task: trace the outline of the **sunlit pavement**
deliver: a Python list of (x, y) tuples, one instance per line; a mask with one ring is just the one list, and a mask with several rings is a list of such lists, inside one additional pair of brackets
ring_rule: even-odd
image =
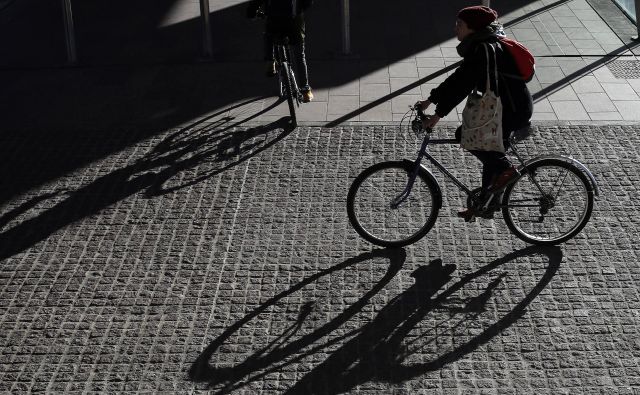
[[(3, 333), (0, 392), (140, 392), (185, 393), (206, 390), (243, 393), (573, 393), (593, 392), (632, 393), (638, 389), (638, 246), (637, 190), (640, 158), (637, 126), (539, 127), (525, 145), (529, 154), (570, 152), (593, 171), (601, 189), (590, 224), (576, 238), (556, 248), (529, 247), (510, 234), (500, 216), (468, 225), (454, 216), (464, 197), (438, 174), (446, 199), (436, 226), (423, 240), (404, 249), (381, 250), (360, 239), (348, 224), (345, 207), (346, 192), (353, 177), (367, 165), (387, 159), (414, 156), (417, 141), (395, 127), (282, 128), (285, 124), (226, 129), (224, 123), (163, 132), (14, 197), (2, 207), (0, 329)], [(479, 173), (475, 160), (456, 147), (439, 146), (434, 152), (464, 180), (474, 183)], [(2, 145), (3, 157), (11, 159), (13, 147), (28, 143), (16, 135)], [(35, 166), (33, 172), (23, 171), (25, 184), (56, 170)], [(74, 160), (42, 149), (41, 162)], [(105, 136), (84, 147), (90, 150), (118, 143)]]

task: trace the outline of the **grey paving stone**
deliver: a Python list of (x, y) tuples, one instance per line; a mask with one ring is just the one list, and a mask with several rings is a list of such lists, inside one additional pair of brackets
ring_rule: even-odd
[(593, 112), (615, 112), (616, 108), (613, 103), (609, 97), (606, 93), (583, 93), (579, 95), (579, 98), (586, 111), (590, 113)]
[(552, 83), (560, 81), (565, 77), (565, 75), (562, 70), (560, 66), (541, 66), (536, 68), (536, 72), (535, 74), (538, 80), (542, 83)]
[(391, 93), (391, 89), (389, 84), (366, 84), (360, 83), (360, 100), (369, 102), (385, 97)]
[(580, 101), (557, 101), (551, 100), (551, 105), (559, 120), (578, 121), (585, 121), (590, 120), (589, 116), (585, 109)]
[(640, 120), (640, 101), (635, 100), (633, 101), (619, 101), (613, 100), (614, 104), (623, 118), (625, 120), (636, 121)]
[(554, 92), (548, 96), (549, 101), (552, 103), (556, 101), (578, 101), (579, 99), (575, 92), (573, 90), (571, 86), (566, 86)]
[(389, 74), (391, 78), (414, 78), (418, 77), (418, 72), (416, 63), (414, 58), (413, 62), (409, 62), (397, 63), (389, 66)]
[(572, 82), (571, 86), (580, 98), (582, 93), (597, 93), (604, 92), (604, 90), (598, 81), (593, 75), (587, 75), (577, 80)]
[[(613, 83), (603, 82), (601, 85), (609, 97), (613, 100), (639, 100), (638, 94), (635, 92), (631, 86), (625, 83)], [(621, 80), (622, 82), (626, 82), (626, 80)]]
[[(444, 204), (435, 227), (424, 240), (400, 251), (373, 249), (350, 230), (343, 208), (349, 183), (365, 166), (385, 159), (415, 156), (416, 142), (394, 127), (299, 128), (279, 139), (280, 130), (229, 129), (241, 147), (236, 156), (224, 154), (229, 141), (217, 138), (221, 128), (212, 124), (204, 129), (167, 130), (108, 156), (8, 202), (3, 214), (62, 184), (76, 193), (58, 196), (48, 205), (30, 207), (30, 222), (42, 224), (71, 200), (89, 208), (108, 193), (110, 199), (98, 211), (44, 235), (44, 243), (22, 244), (20, 232), (11, 248), (22, 245), (23, 252), (7, 255), (7, 244), (2, 244), (5, 265), (0, 266), (0, 326), (4, 332), (0, 377), (5, 392), (132, 392), (185, 393), (226, 391), (267, 394), (326, 387), (325, 393), (459, 393), (464, 390), (491, 393), (561, 393), (566, 390), (624, 393), (635, 384), (638, 318), (634, 313), (638, 301), (636, 260), (635, 187), (638, 183), (638, 126), (536, 126), (532, 138), (523, 143), (529, 153), (569, 152), (590, 167), (602, 188), (591, 221), (579, 236), (559, 248), (530, 248), (511, 236), (500, 218), (466, 225), (453, 217), (464, 197), (438, 174), (444, 193)], [(129, 178), (128, 163), (152, 170), (156, 153), (172, 157), (179, 169), (163, 186), (177, 188), (170, 193), (145, 196), (145, 189), (121, 189)], [(474, 158), (454, 146), (439, 146), (433, 152), (467, 182), (477, 181), (480, 171)], [(456, 270), (435, 289), (421, 286), (419, 274), (437, 259)], [(16, 135), (1, 148), (5, 156), (24, 139)], [(179, 133), (181, 143), (193, 143), (190, 153), (168, 143)], [(104, 176), (110, 177), (109, 188), (95, 195)], [(24, 222), (20, 218), (3, 229), (1, 235)], [(41, 157), (58, 156), (55, 150), (43, 149)], [(94, 144), (114, 144), (106, 135)], [(454, 129), (445, 127), (438, 132), (448, 136)], [(396, 365), (396, 355), (402, 355), (403, 365)]]
[(355, 96), (330, 96), (330, 99), (328, 103), (327, 114), (330, 115), (343, 115), (354, 111), (358, 109), (360, 101), (359, 97), (354, 95)]

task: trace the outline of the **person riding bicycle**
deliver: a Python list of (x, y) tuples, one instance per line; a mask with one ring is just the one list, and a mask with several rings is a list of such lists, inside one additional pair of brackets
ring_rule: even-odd
[[(432, 103), (436, 105), (435, 114), (426, 117), (423, 123), (424, 127), (432, 128), (470, 94), (473, 89), (486, 86), (487, 60), (483, 48), (483, 44), (494, 44), (499, 80), (498, 92), (503, 108), (502, 124), (505, 150), (509, 144), (508, 138), (511, 132), (528, 127), (533, 111), (533, 103), (531, 95), (524, 80), (506, 76), (510, 75), (518, 75), (517, 65), (513, 59), (499, 43), (499, 38), (504, 35), (502, 27), (497, 21), (497, 11), (485, 6), (472, 6), (461, 9), (458, 13), (455, 28), (456, 35), (460, 43), (456, 48), (458, 53), (463, 59), (462, 64), (443, 82), (430, 92), (428, 99), (418, 103), (424, 112)], [(495, 151), (469, 151), (482, 162), (482, 193), (501, 189), (517, 176), (517, 170), (504, 153)], [(468, 222), (477, 214), (472, 207), (468, 207), (457, 214)], [(456, 138), (460, 140), (461, 126), (456, 131)]]
[(297, 70), (300, 79), (299, 83), (303, 97), (303, 102), (309, 102), (314, 98), (309, 81), (305, 50), (305, 40), (306, 30), (304, 13), (311, 5), (313, 0), (251, 0), (247, 8), (247, 17), (252, 19), (257, 16), (258, 10), (262, 10), (266, 18), (264, 37), (264, 57), (267, 64), (266, 76), (276, 76), (276, 71), (274, 57), (274, 37), (281, 36), (288, 37), (297, 61)]

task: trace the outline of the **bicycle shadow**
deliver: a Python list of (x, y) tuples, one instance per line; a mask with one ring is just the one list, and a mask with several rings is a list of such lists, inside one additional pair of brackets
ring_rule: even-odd
[[(351, 258), (306, 278), (287, 290), (274, 296), (228, 328), (207, 346), (192, 364), (189, 370), (189, 376), (191, 380), (199, 382), (207, 382), (211, 387), (220, 386), (225, 389), (221, 392), (229, 391), (240, 387), (239, 383), (245, 378), (256, 372), (263, 371), (257, 375), (252, 376), (250, 380), (255, 380), (261, 376), (294, 362), (285, 360), (309, 346), (313, 346), (316, 341), (331, 333), (358, 313), (379, 291), (383, 289), (402, 267), (406, 259), (406, 253), (404, 249), (378, 249)], [(255, 352), (240, 364), (232, 368), (217, 368), (209, 364), (210, 360), (225, 342), (236, 332), (249, 322), (258, 317), (281, 300), (323, 277), (373, 259), (379, 258), (389, 259), (389, 264), (386, 273), (372, 288), (330, 322), (295, 340), (287, 343), (301, 326), (303, 321), (309, 314), (313, 306), (312, 302), (304, 303), (297, 320), (276, 339), (267, 346)], [(295, 359), (301, 358), (297, 354)]]
[[(270, 300), (229, 328), (212, 342), (200, 355), (189, 371), (190, 378), (195, 381), (205, 381), (218, 393), (229, 393), (299, 360), (327, 349), (339, 341), (347, 339), (345, 343), (288, 390), (286, 394), (334, 394), (346, 392), (363, 383), (371, 381), (398, 383), (438, 369), (468, 354), (489, 341), (514, 323), (524, 314), (527, 307), (548, 284), (557, 271), (562, 259), (562, 253), (559, 247), (538, 247), (532, 246), (510, 253), (461, 278), (458, 282), (443, 290), (457, 267), (453, 264), (444, 264), (438, 259), (418, 268), (411, 276), (416, 280), (413, 285), (388, 303), (372, 321), (335, 339), (320, 340), (342, 325), (388, 282), (389, 273), (364, 296), (338, 317), (313, 332), (287, 344), (308, 314), (309, 303), (303, 305), (298, 320), (267, 346), (257, 351), (233, 367), (217, 368), (209, 363), (214, 354), (232, 334), (280, 299), (325, 274), (321, 272)], [(493, 275), (493, 271), (508, 262), (531, 255), (545, 255), (548, 259), (547, 269), (537, 283), (511, 311), (469, 340), (427, 362), (417, 363), (408, 362), (413, 354), (439, 340), (437, 335), (429, 339), (432, 329), (408, 342), (408, 336), (428, 314), (438, 310), (445, 311), (452, 316), (463, 314), (461, 321), (453, 327), (473, 324), (485, 310), (488, 302), (507, 274), (503, 272)], [(483, 291), (473, 297), (461, 299), (452, 296), (472, 282), (489, 275), (493, 276)], [(347, 265), (347, 261), (329, 270), (338, 270)], [(361, 262), (362, 256), (353, 259)]]
[[(208, 180), (242, 163), (268, 149), (289, 135), (293, 129), (287, 116), (270, 123), (246, 129), (236, 129), (251, 118), (269, 110), (270, 106), (248, 118), (237, 121), (232, 117), (218, 117), (224, 112), (213, 114), (216, 120), (208, 124), (205, 119), (172, 133), (162, 140), (147, 153), (132, 163), (102, 176), (75, 190), (61, 189), (39, 195), (0, 216), (0, 260), (8, 258), (38, 243), (65, 226), (95, 214), (138, 192), (149, 198), (175, 192), (179, 190)], [(16, 223), (21, 217), (45, 203), (51, 206), (39, 212), (32, 218)], [(197, 175), (190, 177), (189, 172)], [(197, 172), (189, 171), (197, 168)]]

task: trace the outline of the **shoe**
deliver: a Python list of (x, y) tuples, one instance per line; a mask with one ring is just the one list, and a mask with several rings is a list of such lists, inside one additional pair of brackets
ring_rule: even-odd
[(276, 66), (275, 61), (267, 61), (266, 66), (265, 75), (268, 77), (272, 77), (276, 75)]
[(489, 188), (490, 191), (495, 191), (503, 188), (515, 180), (520, 174), (515, 167), (510, 167), (497, 176), (494, 181)]
[(311, 89), (309, 89), (303, 92), (303, 103), (307, 103), (312, 101), (314, 97), (313, 93), (312, 93)]
[(476, 216), (475, 210), (471, 209), (472, 208), (468, 208), (463, 210), (462, 210), (457, 213), (457, 216), (462, 218), (467, 222), (471, 222), (475, 221), (475, 214)]

